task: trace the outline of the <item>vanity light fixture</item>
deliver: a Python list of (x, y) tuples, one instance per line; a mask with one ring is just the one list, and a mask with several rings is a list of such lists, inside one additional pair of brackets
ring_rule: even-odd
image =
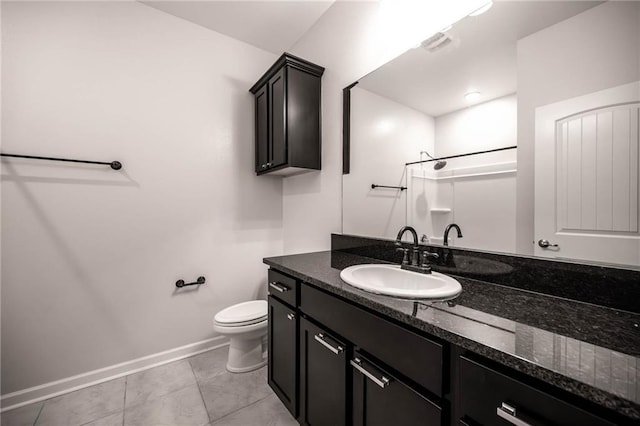
[(489, 10), (492, 7), (493, 3), (494, 2), (490, 1), (489, 2), (485, 4), (468, 15), (469, 16), (477, 16), (482, 14)]
[(471, 102), (475, 101), (479, 99), (481, 94), (479, 91), (470, 91), (465, 94), (464, 97), (467, 101)]

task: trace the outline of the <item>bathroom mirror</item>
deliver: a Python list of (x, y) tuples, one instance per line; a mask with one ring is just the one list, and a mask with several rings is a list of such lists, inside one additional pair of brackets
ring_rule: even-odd
[(495, 2), (485, 14), (465, 18), (364, 77), (349, 90), (350, 104), (347, 171), (343, 176), (343, 233), (392, 239), (403, 224), (412, 225), (428, 244), (441, 245), (447, 224), (458, 223), (463, 239), (454, 231), (448, 234), (449, 245), (498, 252), (640, 266), (640, 245), (638, 197), (638, 137), (640, 94), (640, 2), (553, 1)]

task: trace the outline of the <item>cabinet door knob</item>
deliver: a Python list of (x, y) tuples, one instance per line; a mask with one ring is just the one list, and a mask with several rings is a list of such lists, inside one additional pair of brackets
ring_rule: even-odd
[(291, 313), (289, 313), (288, 315), (287, 313), (287, 318), (290, 320), (294, 320), (295, 318), (295, 314)]
[(263, 164), (262, 163), (261, 168), (263, 168), (263, 169), (267, 167), (267, 164)]

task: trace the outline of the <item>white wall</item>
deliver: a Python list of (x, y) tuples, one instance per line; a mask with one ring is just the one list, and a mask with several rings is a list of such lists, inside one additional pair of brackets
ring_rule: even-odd
[[(409, 223), (414, 225), (421, 233), (426, 232), (432, 242), (441, 244), (445, 228), (450, 223), (456, 223), (462, 228), (463, 238), (457, 240), (455, 231), (449, 233), (450, 245), (504, 252), (513, 252), (515, 248), (515, 225), (516, 175), (505, 171), (515, 169), (516, 150), (503, 151), (448, 160), (446, 167), (437, 172), (432, 169), (432, 163), (412, 167), (410, 182)], [(514, 94), (437, 117), (435, 121), (435, 157), (443, 157), (516, 145), (517, 121), (517, 100)], [(482, 176), (462, 176), (482, 173)], [(449, 213), (441, 209), (450, 209)]]
[(524, 254), (532, 254), (534, 237), (533, 227), (534, 211), (534, 130), (535, 108), (547, 104), (635, 81), (640, 80), (640, 2), (607, 2), (522, 39), (518, 43), (518, 148), (517, 215), (517, 252)]
[[(3, 151), (99, 160), (121, 160), (125, 168), (117, 173), (106, 167), (17, 160), (2, 162), (2, 394), (8, 393), (213, 337), (211, 322), (216, 311), (233, 303), (258, 297), (265, 284), (265, 268), (260, 259), (282, 253), (282, 179), (257, 178), (253, 172), (253, 101), (248, 89), (275, 60), (276, 56), (135, 2), (2, 3), (2, 127)], [(174, 291), (176, 279), (194, 280), (199, 275), (205, 275), (208, 283), (197, 290)]]
[(351, 91), (351, 173), (343, 176), (343, 232), (347, 234), (388, 238), (393, 239), (400, 228), (406, 224), (406, 212), (407, 192), (393, 189), (371, 189), (371, 184), (398, 186), (406, 186), (405, 163), (419, 159), (421, 150), (434, 151), (434, 125), (433, 118), (425, 114), (356, 86)]

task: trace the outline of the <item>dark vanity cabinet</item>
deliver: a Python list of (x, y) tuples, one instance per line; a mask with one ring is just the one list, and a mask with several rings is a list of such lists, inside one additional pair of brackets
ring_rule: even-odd
[(249, 91), (255, 96), (255, 170), (258, 175), (267, 173), (286, 176), (310, 170), (319, 170), (321, 166), (321, 78), (324, 68), (289, 54), (285, 53), (276, 62), (258, 81)]
[(590, 412), (593, 406), (549, 389), (545, 384), (484, 359), (471, 352), (405, 325), (278, 271), (269, 269), (269, 384), (301, 425), (320, 426), (367, 426), (506, 425), (532, 426), (553, 425), (611, 426), (616, 424)]

